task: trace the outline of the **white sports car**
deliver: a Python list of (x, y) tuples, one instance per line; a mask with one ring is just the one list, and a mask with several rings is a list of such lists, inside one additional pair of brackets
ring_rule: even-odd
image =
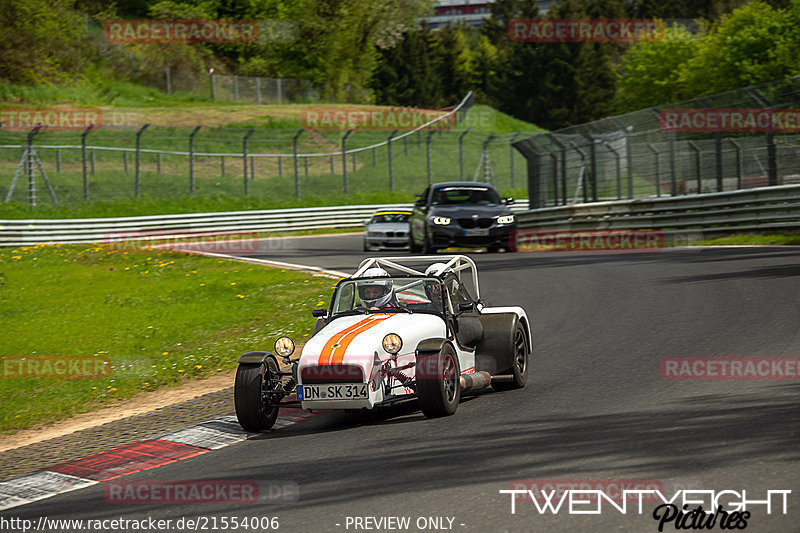
[[(449, 416), (456, 411), (462, 391), (488, 387), (498, 390), (521, 388), (526, 384), (532, 340), (529, 318), (521, 307), (488, 307), (480, 297), (476, 265), (464, 255), (442, 256), (365, 259), (354, 274), (338, 283), (332, 297), (330, 309), (316, 309), (312, 313), (317, 319), (313, 335), (303, 348), (299, 357), (293, 358), (295, 347), (293, 339), (284, 336), (275, 342), (275, 352), (247, 352), (240, 357), (234, 387), (235, 409), (239, 423), (247, 431), (267, 430), (274, 424), (280, 407), (289, 406), (310, 410), (329, 409), (364, 410), (415, 398), (426, 417)], [(419, 271), (420, 262), (428, 265)]]

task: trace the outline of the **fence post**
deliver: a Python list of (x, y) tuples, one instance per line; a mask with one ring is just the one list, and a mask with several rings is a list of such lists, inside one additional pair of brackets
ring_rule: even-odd
[(518, 136), (522, 133), (517, 131), (512, 137), (509, 144), (510, 154), (510, 187), (513, 188), (515, 187), (515, 177), (514, 158), (514, 154), (515, 150), (513, 144)]
[(393, 130), (390, 134), (387, 140), (387, 153), (388, 157), (389, 179), (389, 190), (394, 191), (393, 161), (393, 138), (398, 130)]
[(702, 155), (701, 150), (697, 144), (693, 140), (688, 140), (687, 143), (695, 152), (696, 177), (697, 185), (697, 189), (696, 193), (700, 194), (702, 190), (702, 175), (701, 171)]
[(657, 196), (659, 197), (661, 196), (660, 175), (660, 163), (659, 152), (652, 143), (647, 143), (648, 147), (655, 156), (655, 165), (656, 188)]
[(167, 94), (172, 94), (171, 91), (171, 74), (170, 69), (169, 67), (165, 67), (165, 74), (166, 90)]
[(278, 163), (278, 176), (281, 177), (282, 177), (282, 157), (279, 156), (277, 159)]
[(604, 142), (607, 149), (614, 154), (615, 158), (616, 166), (616, 175), (617, 195), (617, 199), (621, 199), (621, 156), (613, 147), (610, 143)]
[(56, 163), (57, 173), (61, 173), (61, 151), (60, 149), (56, 149)]
[(161, 175), (162, 171), (162, 168), (161, 153), (157, 153), (156, 155), (157, 161), (157, 174), (160, 175)]
[(238, 75), (234, 75), (233, 78), (234, 98), (234, 102), (238, 102), (239, 98), (238, 83)]
[(213, 69), (212, 68), (212, 72), (210, 75), (210, 81), (211, 97), (212, 101), (216, 100), (216, 98), (215, 77), (213, 73)]
[(670, 190), (671, 196), (677, 196), (676, 171), (675, 137), (675, 133), (671, 131), (668, 134), (669, 161), (670, 169)]
[(426, 138), (426, 161), (427, 179), (428, 185), (431, 185), (432, 181), (431, 156), (430, 151), (431, 140), (435, 130), (431, 130), (428, 134)]
[(345, 134), (342, 138), (341, 144), (342, 148), (341, 153), (342, 153), (343, 173), (343, 192), (346, 194), (348, 190), (347, 172), (346, 143), (347, 138), (352, 134), (354, 130), (350, 128)]
[(334, 175), (335, 173), (335, 166), (334, 157), (332, 154), (330, 157), (330, 171), (331, 175)]
[(138, 130), (136, 134), (135, 147), (135, 197), (139, 198), (140, 194), (140, 154), (141, 134), (151, 125), (148, 123), (143, 125), (141, 129)]
[(223, 178), (226, 176), (225, 160), (225, 156), (221, 156), (221, 174)]
[(243, 167), (244, 189), (244, 193), (247, 197), (249, 193), (248, 184), (248, 171), (247, 148), (247, 142), (250, 136), (254, 133), (255, 129), (251, 128), (246, 134), (243, 138), (242, 142), (243, 154)]
[(560, 150), (561, 154), (561, 173), (562, 205), (567, 205), (567, 165), (566, 163), (567, 159), (566, 146), (560, 142), (554, 134), (545, 134)]
[(278, 104), (282, 104), (283, 98), (282, 78), (277, 78), (277, 102)]
[(374, 168), (377, 167), (377, 148), (375, 147), (373, 147), (372, 152), (372, 164)]
[(554, 194), (553, 205), (556, 206), (559, 204), (559, 200), (558, 173), (558, 159), (556, 155), (551, 151), (549, 154), (551, 158), (552, 162), (552, 177)]
[[(777, 161), (776, 152), (776, 148), (774, 140), (774, 131), (768, 131), (765, 136), (767, 147), (768, 173), (768, 185), (771, 186), (778, 185)], [(758, 102), (764, 109), (770, 109), (770, 104), (765, 97), (754, 88), (752, 87), (746, 89)], [(719, 191), (723, 190), (720, 186)]]
[(727, 140), (735, 147), (736, 153), (736, 165), (737, 185), (737, 189), (742, 189), (742, 169), (741, 146), (739, 143), (732, 139), (728, 138)]
[(596, 156), (596, 144), (600, 141), (594, 139), (589, 132), (582, 127), (578, 128), (578, 130), (583, 137), (588, 141), (589, 153), (589, 180), (588, 180), (591, 190), (592, 201), (598, 201), (597, 188)]
[(463, 148), (463, 140), (465, 136), (469, 133), (470, 129), (468, 128), (460, 135), (458, 139), (459, 147), (459, 180), (462, 181), (464, 180), (464, 171)]
[(198, 125), (200, 126), (196, 126), (189, 136), (189, 167), (190, 179), (189, 183), (190, 187), (190, 194), (193, 194), (195, 189), (194, 159), (194, 137), (196, 133), (200, 130), (202, 126)]
[(295, 193), (296, 199), (300, 199), (300, 183), (299, 176), (298, 153), (298, 140), (304, 131), (304, 129), (302, 128), (297, 131), (292, 140), (293, 152), (294, 175), (295, 187)]
[[(573, 148), (579, 155), (581, 159), (581, 162), (584, 168), (586, 167), (586, 157), (584, 153), (573, 141), (569, 143)], [(588, 203), (587, 189), (586, 184), (586, 177), (584, 172), (584, 178), (583, 183), (580, 183), (583, 200), (584, 203)]]
[(256, 83), (257, 103), (259, 105), (261, 105), (262, 101), (261, 92), (261, 79), (260, 77), (256, 77)]
[[(89, 196), (89, 187), (87, 174), (86, 155), (86, 138), (95, 125), (91, 124), (84, 131), (81, 135), (81, 144), (82, 164), (83, 186), (84, 200), (88, 200)], [(60, 170), (60, 160), (59, 162), (59, 172)]]

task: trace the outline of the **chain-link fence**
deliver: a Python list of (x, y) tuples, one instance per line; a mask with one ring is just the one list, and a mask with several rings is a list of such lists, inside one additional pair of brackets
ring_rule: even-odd
[(514, 145), (526, 158), (531, 207), (540, 207), (636, 197), (691, 194), (796, 183), (800, 181), (800, 77), (787, 79), (678, 103), (651, 108), (537, 135), (517, 141)]
[(12, 131), (0, 127), (0, 199), (30, 204), (54, 202), (47, 189), (51, 186), (57, 203), (119, 200), (131, 198), (174, 198), (186, 195), (268, 197), (272, 199), (323, 198), (333, 193), (373, 192), (380, 191), (420, 192), (431, 182), (454, 180), (488, 181), (503, 191), (525, 189), (525, 160), (512, 146), (512, 142), (532, 132), (492, 134), (467, 127), (482, 123), (466, 112), (472, 101), (470, 96), (453, 116), (458, 118), (451, 121), (435, 120), (427, 126), (410, 131), (399, 131), (227, 128), (185, 128), (146, 126), (132, 128), (105, 126), (96, 130), (65, 132)]

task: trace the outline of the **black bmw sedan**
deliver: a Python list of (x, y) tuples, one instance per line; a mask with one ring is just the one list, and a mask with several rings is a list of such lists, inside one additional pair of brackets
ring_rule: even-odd
[(415, 203), (410, 220), (410, 232), (409, 245), (412, 253), (432, 253), (439, 249), (450, 247), (485, 247), (491, 252), (495, 252), (502, 248), (508, 249), (510, 235), (516, 227), (515, 219), (509, 207), (514, 201), (510, 198), (501, 199), (497, 191), (489, 184), (477, 182), (445, 182), (432, 185), (421, 194)]

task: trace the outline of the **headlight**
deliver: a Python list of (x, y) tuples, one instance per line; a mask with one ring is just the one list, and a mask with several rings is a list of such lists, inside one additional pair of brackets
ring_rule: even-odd
[(295, 343), (291, 338), (287, 337), (282, 337), (277, 339), (275, 343), (275, 349), (276, 353), (282, 357), (287, 357), (293, 354), (295, 347)]
[(383, 339), (382, 344), (385, 351), (391, 354), (397, 354), (402, 348), (403, 343), (399, 335), (392, 333), (386, 335)]
[(449, 225), (451, 221), (451, 219), (447, 217), (432, 217), (432, 222), (437, 225)]
[(514, 216), (512, 215), (508, 215), (506, 216), (501, 216), (497, 218), (497, 223), (500, 224), (510, 224), (514, 222)]

